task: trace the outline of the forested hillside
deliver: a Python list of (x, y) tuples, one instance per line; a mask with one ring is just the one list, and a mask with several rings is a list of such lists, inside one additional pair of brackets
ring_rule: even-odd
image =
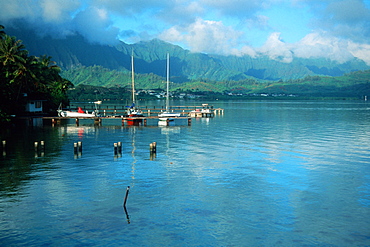
[[(260, 80), (268, 80), (272, 81), (296, 79), (317, 75), (338, 76), (354, 71), (370, 69), (362, 60), (354, 60), (341, 64), (334, 61), (323, 59), (301, 59), (295, 58), (290, 64), (271, 59), (265, 56), (252, 57), (248, 56), (222, 56), (198, 53), (193, 53), (178, 46), (167, 43), (157, 39), (146, 42), (141, 42), (133, 44), (127, 44), (123, 42), (119, 42), (114, 46), (101, 45), (88, 43), (82, 36), (76, 35), (67, 37), (63, 39), (57, 39), (46, 36), (42, 37), (36, 34), (36, 30), (25, 30), (19, 28), (9, 28), (8, 33), (22, 40), (32, 55), (48, 54), (59, 64), (64, 71), (73, 70), (96, 65), (111, 70), (122, 72), (130, 71), (130, 57), (133, 52), (135, 59), (135, 72), (139, 74), (152, 74), (161, 77), (165, 77), (166, 53), (170, 53), (171, 59), (171, 81), (179, 83), (197, 80), (225, 81), (230, 80), (236, 81), (254, 78)], [(103, 86), (110, 86), (112, 81), (98, 80), (93, 82), (89, 80), (92, 85), (99, 84)], [(82, 81), (69, 78), (77, 86)]]
[(76, 35), (67, 37), (63, 39), (57, 39), (46, 36), (42, 37), (37, 35), (34, 31), (19, 29), (10, 29), (9, 34), (17, 36), (27, 47), (30, 54), (40, 56), (46, 54), (62, 68), (61, 76), (72, 82), (74, 86), (83, 85), (112, 88), (109, 92), (115, 89), (129, 91), (131, 83), (131, 55), (134, 55), (136, 89), (164, 89), (166, 72), (166, 54), (170, 53), (170, 72), (171, 90), (179, 92), (213, 92), (223, 94), (291, 94), (310, 97), (322, 96), (357, 97), (362, 97), (369, 94), (370, 67), (361, 60), (355, 59), (342, 64), (331, 60), (321, 59), (294, 59), (290, 64), (270, 59), (265, 56), (249, 57), (225, 56), (197, 53), (193, 53), (178, 46), (167, 43), (157, 39), (130, 45), (120, 41), (114, 46), (101, 45), (88, 43), (82, 36)]

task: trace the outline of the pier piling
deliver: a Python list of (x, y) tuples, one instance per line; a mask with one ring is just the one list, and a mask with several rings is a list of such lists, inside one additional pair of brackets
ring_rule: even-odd
[(77, 143), (78, 147), (78, 152), (82, 153), (82, 142), (80, 141)]
[(118, 144), (116, 143), (114, 143), (113, 147), (114, 145), (114, 155), (116, 156), (118, 153)]
[(153, 143), (150, 143), (149, 147), (150, 145), (150, 153), (156, 153), (156, 142), (151, 142)]

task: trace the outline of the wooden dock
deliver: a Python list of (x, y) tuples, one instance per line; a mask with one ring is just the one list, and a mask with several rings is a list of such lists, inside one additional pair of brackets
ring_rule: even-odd
[[(179, 113), (184, 117), (188, 116), (195, 117), (214, 117), (215, 114), (223, 114), (224, 110), (220, 108), (215, 109), (207, 104), (203, 104), (200, 106), (170, 106), (169, 110), (170, 112)], [(116, 106), (118, 105), (101, 104), (103, 105), (97, 105), (97, 109), (102, 117), (120, 117), (125, 116), (127, 111), (127, 107), (122, 105)], [(140, 110), (149, 117), (156, 116), (165, 110), (165, 106), (139, 106)], [(192, 111), (196, 111), (202, 109), (209, 109), (210, 112), (201, 116), (199, 114), (195, 116), (190, 114)], [(93, 104), (87, 105), (81, 105), (81, 108), (85, 111), (91, 112), (96, 110)], [(72, 105), (68, 110), (77, 108), (77, 105)]]
[[(140, 107), (140, 110), (147, 116), (141, 117), (129, 117), (126, 115), (127, 111), (127, 107), (120, 105), (118, 106), (106, 104), (108, 105), (99, 105), (97, 109), (98, 111), (98, 116), (94, 117), (61, 117), (57, 116), (49, 117), (40, 117), (44, 120), (50, 120), (52, 125), (59, 124), (64, 120), (69, 120), (74, 119), (78, 127), (80, 120), (93, 120), (94, 124), (101, 125), (103, 120), (105, 121), (114, 120), (121, 120), (122, 126), (127, 125), (142, 125), (146, 126), (148, 119), (159, 119), (158, 114), (164, 111), (166, 109), (163, 107), (157, 107), (153, 106), (149, 107), (148, 106)], [(181, 116), (173, 119), (178, 120), (187, 120), (188, 127), (189, 125), (190, 127), (192, 118), (211, 118), (218, 114), (223, 114), (224, 110), (220, 108), (215, 109), (207, 104), (202, 104), (202, 106), (173, 106), (168, 109), (172, 112), (181, 114)], [(86, 112), (92, 112), (96, 110), (92, 104), (88, 105), (82, 105), (81, 108)], [(162, 123), (164, 122), (168, 125), (172, 121), (161, 121)], [(73, 105), (68, 109), (71, 110), (76, 107)]]
[[(51, 120), (52, 125), (59, 124), (60, 124), (62, 120), (67, 120), (74, 119), (76, 123), (77, 127), (78, 126), (81, 119), (88, 120), (93, 120), (95, 125), (101, 125), (103, 120), (121, 120), (122, 126), (127, 125), (135, 125), (137, 124), (132, 124), (132, 122), (137, 123), (139, 123), (145, 126), (147, 125), (147, 120), (150, 119), (156, 119), (160, 120), (158, 116), (138, 117), (129, 117), (123, 116), (125, 117), (42, 117), (42, 119), (47, 120)], [(177, 117), (173, 119), (176, 120), (187, 120), (188, 126), (190, 126), (192, 118), (190, 117)], [(164, 121), (162, 122), (166, 122), (168, 126), (170, 122), (168, 119), (168, 121)]]

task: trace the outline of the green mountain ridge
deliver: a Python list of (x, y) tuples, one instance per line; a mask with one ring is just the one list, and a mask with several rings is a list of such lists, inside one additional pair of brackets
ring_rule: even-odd
[[(37, 35), (36, 31), (19, 28), (5, 28), (7, 33), (22, 40), (31, 55), (39, 56), (45, 54), (52, 57), (63, 70), (63, 74), (76, 85), (83, 83), (87, 83), (91, 85), (110, 86), (115, 85), (126, 86), (126, 78), (131, 66), (130, 57), (133, 52), (135, 59), (135, 73), (147, 77), (146, 81), (154, 83), (153, 87), (160, 85), (166, 72), (166, 52), (170, 53), (171, 58), (170, 66), (171, 82), (182, 83), (190, 81), (240, 81), (252, 79), (263, 81), (271, 81), (299, 79), (308, 76), (340, 76), (353, 71), (370, 69), (362, 60), (354, 59), (342, 64), (335, 61), (320, 58), (310, 59), (294, 58), (291, 63), (285, 63), (273, 60), (266, 56), (260, 56), (253, 58), (249, 56), (225, 56), (197, 53), (193, 53), (180, 47), (157, 39), (130, 44), (119, 42), (114, 46), (95, 44), (88, 43), (81, 35), (69, 36), (63, 39), (58, 39), (47, 36), (42, 37)], [(81, 69), (96, 66), (105, 68), (104, 73), (110, 74), (94, 80), (94, 76), (85, 72), (85, 78), (82, 78)], [(91, 68), (87, 71), (93, 72), (95, 70)], [(81, 76), (76, 77), (77, 70)]]

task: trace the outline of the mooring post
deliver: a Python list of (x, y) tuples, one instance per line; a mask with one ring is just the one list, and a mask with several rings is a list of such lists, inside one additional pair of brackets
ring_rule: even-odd
[(45, 151), (45, 142), (44, 141), (40, 141), (40, 147), (43, 152)]
[(129, 192), (130, 188), (130, 186), (128, 186), (126, 190), (126, 192), (124, 200), (123, 207), (126, 207), (126, 204)]
[(77, 144), (78, 148), (78, 152), (82, 153), (82, 142), (80, 141), (79, 140)]
[(116, 143), (114, 143), (114, 155), (117, 155), (118, 151), (118, 144)]
[(78, 152), (78, 143), (74, 143), (74, 154), (77, 154)]
[(76, 118), (76, 126), (79, 126), (79, 120), (80, 119)]
[(35, 142), (34, 143), (35, 152), (39, 151), (38, 150), (38, 142), (37, 141)]
[(153, 143), (150, 143), (149, 147), (150, 145), (150, 153), (156, 153), (156, 142), (151, 142)]
[(120, 153), (121, 155), (122, 151), (122, 142), (118, 142), (117, 144), (118, 148), (118, 153)]
[(190, 118), (188, 118), (188, 126), (191, 126), (192, 119)]
[(150, 142), (150, 160), (154, 160), (156, 156), (156, 142), (152, 142), (151, 144)]
[(122, 118), (122, 126), (126, 125), (124, 123), (124, 118)]
[(6, 154), (6, 140), (3, 140), (2, 143), (2, 150), (3, 152), (2, 153), (5, 158)]

